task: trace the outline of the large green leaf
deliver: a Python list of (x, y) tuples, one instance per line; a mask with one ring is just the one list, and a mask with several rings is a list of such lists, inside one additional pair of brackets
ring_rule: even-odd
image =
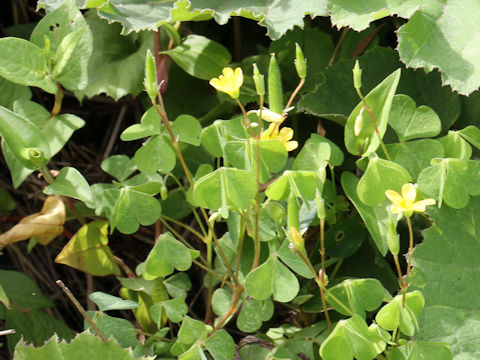
[(146, 50), (152, 46), (153, 42), (153, 38), (151, 32), (143, 32), (126, 36), (120, 35), (121, 27), (119, 24), (108, 24), (108, 22), (100, 18), (92, 11), (87, 13), (86, 20), (87, 24), (91, 28), (93, 36), (93, 45), (95, 49), (88, 64), (88, 85), (80, 91), (75, 91), (76, 97), (92, 97), (97, 94), (104, 93), (117, 100), (123, 96), (129, 94), (136, 96), (142, 91), (143, 87), (142, 83), (144, 76), (144, 62)]
[(2, 77), (0, 77), (0, 105), (12, 110), (14, 102), (21, 99), (24, 100), (29, 100), (32, 96), (31, 92), (29, 88), (25, 86), (19, 85), (10, 81), (9, 81)]
[[(453, 124), (460, 114), (460, 100), (458, 94), (452, 93), (448, 87), (442, 87), (440, 75), (435, 72), (428, 74), (410, 69), (405, 69), (399, 60), (398, 55), (392, 48), (377, 47), (365, 52), (365, 54), (358, 58), (362, 68), (362, 91), (365, 95), (387, 76), (398, 68), (402, 68), (402, 75), (397, 89), (397, 93), (409, 95), (416, 102), (417, 106), (424, 105), (431, 107), (438, 115), (442, 122), (442, 130), (446, 131)], [(318, 85), (316, 89), (303, 96), (299, 103), (300, 110), (319, 116), (328, 118), (339, 122), (343, 125), (347, 116), (358, 103), (358, 97), (353, 86), (352, 73), (354, 60), (341, 60), (328, 68), (325, 72), (326, 80)]]
[(0, 75), (8, 80), (20, 85), (35, 86), (39, 87), (48, 92), (53, 93), (57, 93), (57, 88), (54, 81), (47, 73), (47, 61), (43, 49), (23, 39), (10, 37), (0, 39)]
[(50, 46), (50, 57), (54, 62), (52, 71), (55, 76), (55, 80), (59, 82), (67, 89), (72, 91), (85, 89), (89, 80), (87, 71), (89, 60), (93, 50), (92, 34), (82, 14), (78, 9), (74, 0), (65, 0), (61, 6), (49, 13), (39, 21), (31, 36), (30, 41), (41, 48), (45, 47), (45, 38), (48, 38)]
[(112, 252), (108, 245), (108, 223), (99, 221), (89, 223), (80, 228), (70, 241), (65, 246), (55, 259), (56, 263), (61, 263), (97, 276), (103, 276), (111, 274), (120, 275), (120, 270), (116, 263)]
[(439, 209), (431, 207), (429, 213), (434, 223), (433, 227), (424, 231), (424, 242), (416, 247), (413, 256), (414, 273), (412, 275), (412, 285), (420, 290), (425, 298), (425, 307), (418, 319), (420, 330), (417, 336), (419, 340), (448, 343), (455, 359), (476, 359), (480, 350), (480, 328), (476, 325), (480, 319), (480, 305), (477, 300), (480, 295), (480, 288), (474, 285), (480, 275), (480, 260), (476, 255), (480, 250), (478, 239), (480, 232), (480, 224), (477, 217), (480, 212), (480, 197), (473, 197), (467, 207), (460, 210), (453, 209), (445, 206)]
[[(38, 169), (47, 164), (51, 156), (51, 151), (47, 139), (35, 125), (27, 119), (5, 108), (0, 106), (0, 135), (18, 162), (28, 169)], [(32, 151), (25, 153), (25, 149), (32, 149)]]
[(228, 50), (222, 45), (203, 36), (197, 35), (189, 35), (182, 43), (171, 50), (163, 52), (167, 54), (181, 67), (188, 73), (193, 76), (201, 79), (208, 80), (212, 78), (217, 77), (222, 73), (222, 69), (231, 61), (231, 56)]
[(24, 274), (16, 271), (0, 270), (0, 285), (7, 295), (9, 300), (14, 303), (23, 310), (30, 309), (39, 309), (53, 306), (52, 302), (45, 297), (35, 282)]
[(156, 30), (159, 23), (175, 21), (195, 21), (206, 20), (214, 17), (219, 24), (225, 24), (231, 16), (237, 15), (258, 21), (260, 25), (267, 27), (267, 35), (276, 40), (289, 29), (293, 29), (295, 25), (303, 27), (303, 17), (309, 13), (312, 17), (319, 16), (327, 16), (326, 6), (323, 1), (318, 1), (312, 4), (309, 0), (301, 0), (291, 4), (276, 0), (272, 2), (267, 0), (257, 1), (253, 0), (228, 2), (217, 0), (208, 1), (202, 0), (157, 0), (146, 3), (133, 0), (110, 0), (107, 5), (100, 8), (100, 16), (112, 21), (120, 21), (124, 26), (124, 33), (143, 30)]
[(424, 67), (428, 72), (437, 67), (442, 73), (443, 82), (459, 93), (467, 95), (475, 91), (480, 85), (480, 49), (475, 41), (480, 35), (480, 24), (475, 16), (480, 10), (480, 3), (475, 0), (439, 0), (432, 6), (421, 7), (410, 19), (408, 23), (400, 28), (398, 32), (398, 49), (401, 59), (407, 66), (415, 68)]
[(153, 357), (144, 356), (140, 357), (134, 356), (132, 349), (126, 349), (119, 345), (114, 339), (110, 339), (105, 342), (89, 331), (86, 331), (77, 335), (70, 343), (60, 342), (56, 334), (47, 342), (43, 345), (39, 347), (28, 346), (24, 341), (20, 341), (15, 348), (14, 358), (17, 360), (39, 360), (43, 359), (56, 360), (65, 360), (69, 359), (88, 360), (98, 358), (109, 359), (113, 358), (119, 360), (133, 360), (137, 359), (146, 360), (153, 360)]

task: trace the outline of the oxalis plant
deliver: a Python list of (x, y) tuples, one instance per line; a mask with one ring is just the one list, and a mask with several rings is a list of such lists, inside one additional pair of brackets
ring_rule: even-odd
[[(63, 278), (56, 283), (85, 321), (84, 332), (76, 334), (66, 325), (41, 310), (54, 306), (31, 279), (16, 271), (0, 271), (0, 315), (13, 359), (288, 359), (362, 360), (379, 359), (476, 359), (480, 351), (476, 281), (480, 275), (478, 232), (480, 163), (475, 158), (480, 148), (480, 129), (474, 125), (480, 102), (477, 92), (465, 98), (478, 87), (478, 44), (450, 43), (438, 34), (457, 39), (480, 29), (468, 14), (480, 9), (477, 3), (459, 6), (419, 7), (419, 0), (376, 8), (374, 4), (348, 5), (342, 1), (292, 2), (287, 4), (213, 5), (198, 1), (43, 1), (37, 7), (46, 11), (28, 38), (8, 37), (0, 38), (0, 132), (3, 157), (10, 171), (12, 186), (0, 188), (2, 221), (14, 222), (0, 237), (0, 248), (15, 247), (16, 242), (29, 239), (29, 249), (69, 238), (54, 261), (96, 277), (111, 276), (120, 290), (109, 293), (94, 291), (87, 296), (99, 309), (87, 311)], [(118, 154), (104, 158), (99, 167), (112, 181), (95, 183), (72, 165), (52, 160), (86, 121), (63, 110), (66, 95), (80, 100), (103, 93), (117, 100), (128, 94), (138, 98), (144, 112), (139, 122), (121, 129), (120, 140), (133, 143), (133, 156)], [(239, 16), (259, 21), (273, 41), (256, 47), (258, 54), (233, 62), (229, 51), (219, 43), (192, 31), (198, 22), (213, 19), (222, 25), (233, 15), (238, 43)], [(34, 172), (44, 207), (29, 216), (14, 220), (15, 204), (8, 190), (16, 189)], [(147, 229), (149, 249), (133, 267), (111, 249), (108, 241), (117, 235), (130, 243), (144, 237), (142, 230)], [(378, 46), (378, 37), (388, 27), (396, 27), (400, 57), (408, 67), (440, 68), (446, 86), (441, 87), (440, 74), (406, 69), (393, 49)], [(53, 106), (47, 108), (32, 99), (30, 87), (53, 98)], [(464, 16), (465, 22), (452, 29), (447, 20)], [(326, 33), (324, 20), (345, 30)]]

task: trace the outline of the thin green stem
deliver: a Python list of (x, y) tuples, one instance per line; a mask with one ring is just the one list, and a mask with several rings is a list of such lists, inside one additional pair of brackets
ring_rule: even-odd
[[(288, 109), (290, 107), (294, 100), (296, 96), (301, 89), (305, 83), (305, 78), (301, 78), (298, 85), (297, 86), (291, 95), (285, 107), (285, 109)], [(261, 107), (260, 108), (261, 110)]]
[(39, 170), (44, 178), (47, 182), (47, 183), (51, 184), (55, 181), (51, 174), (50, 173), (48, 168), (46, 167), (48, 166), (43, 166), (43, 167), (39, 169)]
[(369, 105), (367, 103), (360, 89), (356, 87), (356, 91), (362, 102), (363, 102), (372, 121), (372, 124), (379, 139), (380, 144), (388, 160), (391, 161), (391, 158), (386, 148), (382, 138), (378, 129), (378, 127), (374, 116)]
[(161, 214), (161, 217), (168, 221), (173, 223), (184, 228), (197, 237), (204, 242), (205, 240), (205, 236), (204, 236), (188, 225), (184, 224), (184, 223), (167, 216), (163, 214)]
[(57, 82), (57, 86), (58, 90), (56, 94), (55, 95), (55, 100), (54, 105), (51, 111), (50, 116), (51, 117), (55, 116), (59, 114), (62, 106), (63, 95), (63, 90), (60, 84), (60, 83)]
[(236, 286), (231, 283), (231, 282), (224, 280), (224, 277), (221, 276), (217, 273), (203, 264), (199, 262), (196, 260), (192, 260), (193, 263), (207, 272), (221, 281), (222, 281), (228, 286), (233, 289)]
[[(208, 297), (206, 307), (207, 307), (205, 317), (205, 323), (209, 323), (211, 319), (213, 313), (212, 312), (212, 308), (211, 301), (213, 293), (213, 286), (212, 277), (208, 277)], [(212, 243), (211, 239), (208, 239), (207, 244), (207, 266), (212, 269)]]
[(409, 278), (411, 270), (412, 265), (413, 247), (413, 231), (411, 222), (409, 217), (406, 218), (408, 227), (409, 235), (409, 247), (408, 252), (407, 267), (404, 285), (403, 288), (403, 307), (405, 307), (406, 303), (406, 291), (408, 288), (410, 284), (409, 283)]
[(258, 122), (256, 154), (256, 180), (257, 188), (255, 206), (255, 225), (254, 248), (254, 258), (252, 266), (252, 269), (258, 267), (260, 255), (261, 245), (260, 247), (259, 232), (260, 206), (261, 187), (260, 178), (260, 146), (262, 127), (262, 118), (264, 97), (261, 94), (260, 99)]

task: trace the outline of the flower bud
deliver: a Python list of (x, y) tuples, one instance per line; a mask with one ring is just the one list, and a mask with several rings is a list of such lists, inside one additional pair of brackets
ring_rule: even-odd
[(254, 63), (253, 66), (253, 78), (255, 85), (256, 91), (259, 96), (264, 96), (265, 94), (265, 90), (264, 75), (260, 73), (258, 67), (256, 63)]
[(362, 79), (361, 81), (362, 73), (362, 69), (360, 68), (358, 60), (355, 63), (355, 65), (352, 71), (353, 71), (353, 77), (354, 85), (355, 89), (360, 89), (362, 85)]
[(301, 251), (301, 252), (305, 250), (304, 244), (304, 240), (302, 236), (298, 231), (296, 228), (292, 227), (290, 229), (290, 239), (292, 243), (296, 250)]
[(144, 86), (151, 100), (154, 101), (158, 94), (158, 89), (156, 75), (157, 70), (156, 69), (156, 65), (154, 57), (148, 48), (147, 53), (145, 61), (145, 73)]
[(320, 167), (317, 171), (317, 173), (319, 177), (322, 184), (325, 184), (326, 180), (326, 168), (324, 167)]
[(304, 57), (303, 52), (300, 46), (296, 42), (296, 58), (294, 62), (296, 70), (298, 75), (301, 79), (305, 79), (307, 71), (306, 60)]
[(160, 191), (160, 195), (162, 200), (166, 200), (168, 196), (168, 189), (166, 185), (164, 184), (163, 184)]
[(363, 114), (365, 107), (366, 106), (363, 106), (360, 111), (355, 120), (354, 129), (355, 136), (359, 136), (362, 130), (364, 121)]
[(24, 158), (30, 161), (30, 163), (36, 167), (36, 168), (40, 168), (44, 166), (48, 163), (48, 159), (46, 158), (44, 153), (42, 149), (35, 147), (33, 148), (24, 148), (20, 150), (20, 155)]

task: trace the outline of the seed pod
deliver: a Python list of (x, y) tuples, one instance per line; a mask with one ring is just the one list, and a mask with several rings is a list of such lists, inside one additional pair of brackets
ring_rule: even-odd
[(306, 60), (304, 57), (303, 52), (300, 46), (296, 42), (296, 58), (294, 62), (295, 66), (298, 76), (302, 79), (306, 78), (307, 69)]
[(303, 252), (305, 250), (304, 241), (304, 240), (302, 236), (298, 231), (296, 228), (292, 227), (290, 229), (290, 239), (292, 243), (296, 250)]
[(355, 136), (359, 136), (363, 128), (364, 121), (363, 114), (365, 107), (366, 106), (363, 106), (360, 111), (355, 120), (354, 126), (354, 130)]
[(258, 67), (256, 63), (254, 63), (253, 66), (253, 78), (255, 85), (256, 91), (259, 96), (261, 96), (265, 95), (265, 87), (264, 78), (263, 74), (260, 74)]
[(158, 94), (158, 89), (156, 77), (157, 70), (156, 69), (155, 59), (149, 49), (147, 51), (145, 66), (145, 73), (144, 86), (151, 100), (154, 101)]
[(271, 55), (269, 67), (268, 80), (268, 88), (269, 106), (272, 111), (281, 115), (283, 111), (283, 94), (282, 89), (280, 69), (278, 64), (274, 53)]
[(360, 68), (358, 60), (356, 60), (355, 65), (352, 71), (353, 71), (353, 76), (354, 86), (356, 89), (360, 89), (362, 85), (362, 79), (361, 81), (362, 73), (362, 69)]

